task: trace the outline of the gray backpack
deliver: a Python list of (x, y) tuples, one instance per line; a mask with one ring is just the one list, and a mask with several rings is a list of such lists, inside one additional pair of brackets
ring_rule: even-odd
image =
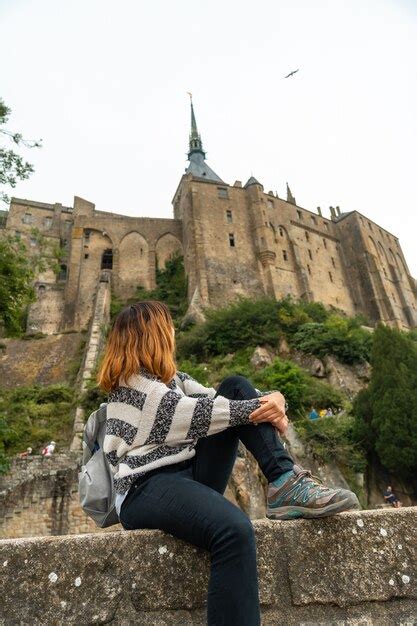
[(103, 450), (103, 444), (106, 428), (106, 421), (107, 403), (102, 403), (99, 408), (90, 415), (84, 427), (83, 436), (83, 454), (81, 470), (78, 474), (79, 495), (81, 507), (86, 514), (93, 519), (97, 526), (103, 528), (119, 523), (119, 519), (115, 509), (115, 493), (111, 468)]

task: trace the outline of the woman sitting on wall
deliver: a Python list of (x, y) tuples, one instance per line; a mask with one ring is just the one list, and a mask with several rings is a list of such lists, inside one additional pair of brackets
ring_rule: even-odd
[(316, 518), (330, 515), (359, 506), (357, 499), (352, 492), (341, 489), (330, 489), (316, 482), (307, 471), (295, 465), (275, 432), (284, 433), (288, 425), (283, 394), (278, 391), (261, 393), (243, 376), (230, 376), (223, 380), (217, 389), (204, 387), (186, 373), (177, 371), (175, 359), (175, 330), (168, 307), (159, 301), (143, 301), (125, 309), (117, 316), (109, 337), (98, 383), (109, 395), (104, 451), (113, 468), (116, 495), (116, 508), (123, 528), (131, 530), (146, 528), (160, 529), (210, 552), (211, 564), (207, 609), (209, 626), (258, 626), (260, 622), (255, 537), (252, 525), (247, 515), (223, 496), (236, 457), (239, 439), (255, 457), (268, 482), (267, 516), (272, 519)]

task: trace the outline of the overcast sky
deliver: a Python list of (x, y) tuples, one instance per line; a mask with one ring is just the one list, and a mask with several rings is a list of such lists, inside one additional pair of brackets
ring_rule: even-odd
[[(7, 128), (24, 133), (27, 138), (43, 138), (43, 149), (24, 151), (37, 170), (29, 180), (18, 184), (12, 194), (21, 198), (71, 205), (75, 194), (94, 202), (98, 209), (139, 216), (172, 217), (171, 200), (185, 167), (189, 128), (189, 90), (193, 93), (197, 120), (210, 166), (229, 184), (255, 175), (268, 192), (271, 188), (284, 198), (287, 180), (299, 205), (314, 211), (320, 205), (327, 216), (329, 205), (339, 205), (342, 211), (358, 210), (399, 237), (412, 274), (417, 277), (417, 189), (416, 185), (417, 113), (417, 0), (209, 0), (118, 0), (0, 0), (0, 57), (2, 61), (0, 95), (13, 111)], [(283, 79), (289, 71), (300, 68), (293, 78)]]

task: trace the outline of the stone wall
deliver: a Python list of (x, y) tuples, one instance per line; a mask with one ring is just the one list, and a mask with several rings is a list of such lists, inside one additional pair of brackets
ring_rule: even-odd
[[(122, 530), (101, 535), (50, 537), (0, 541), (1, 563), (0, 570), (3, 606), (0, 624), (40, 625), (59, 624), (101, 624), (153, 626), (202, 626), (206, 624), (205, 611), (209, 564), (207, 553), (160, 531), (143, 530), (127, 531)], [(417, 508), (397, 510), (343, 513), (323, 520), (303, 520), (279, 522), (265, 520), (254, 523), (257, 544), (262, 626), (330, 624), (381, 626), (417, 623)]]
[(182, 221), (186, 271), (190, 282), (189, 302), (194, 295), (197, 286), (202, 306), (220, 306), (240, 295), (254, 297), (267, 294), (278, 299), (290, 295), (312, 301), (318, 301), (352, 315), (361, 312), (374, 321), (380, 320), (401, 328), (413, 327), (417, 322), (417, 295), (414, 281), (410, 276), (397, 238), (355, 211), (344, 213), (333, 211), (330, 219), (299, 206), (292, 200), (284, 201), (271, 192), (265, 193), (261, 184), (252, 178), (244, 187), (238, 182), (233, 186), (196, 178), (188, 174), (183, 176), (174, 198), (174, 216)]
[(37, 297), (36, 301), (30, 306), (27, 321), (27, 332), (30, 334), (41, 332), (45, 334), (51, 334), (58, 333), (62, 325), (64, 309), (64, 285), (52, 284), (38, 281), (35, 286)]
[(14, 458), (9, 473), (0, 477), (0, 538), (27, 537), (98, 532), (105, 532), (109, 529), (99, 529), (90, 518), (85, 515), (79, 504), (78, 487), (79, 453), (66, 452), (47, 458), (37, 455), (24, 459)]
[[(92, 314), (92, 297), (107, 253), (107, 267), (112, 273), (112, 284), (116, 295), (123, 299), (131, 298), (139, 285), (151, 290), (155, 285), (157, 266), (163, 267), (169, 257), (177, 251), (183, 252), (188, 280), (188, 303), (199, 301), (196, 319), (204, 306), (221, 306), (239, 296), (257, 297), (267, 294), (278, 299), (290, 295), (340, 309), (351, 315), (362, 312), (373, 322), (380, 320), (403, 329), (417, 325), (417, 292), (415, 282), (410, 275), (397, 238), (355, 211), (344, 213), (333, 211), (331, 219), (298, 206), (292, 196), (286, 201), (269, 192), (265, 193), (261, 184), (252, 178), (244, 187), (237, 181), (234, 186), (197, 178), (188, 173), (181, 180), (174, 198), (174, 219), (131, 217), (96, 210), (91, 202), (75, 197), (73, 208), (13, 198), (7, 220), (6, 231), (19, 234), (28, 246), (29, 254), (43, 254), (32, 235), (34, 227), (50, 242), (62, 245), (61, 276), (57, 277), (49, 270), (37, 276), (38, 302), (33, 306), (29, 319), (31, 329), (46, 332), (87, 328)], [(65, 291), (60, 301), (56, 285)]]
[[(100, 533), (115, 529), (100, 529), (85, 514), (80, 507), (78, 492), (78, 472), (81, 464), (79, 452), (75, 449), (46, 458), (36, 454), (26, 459), (13, 458), (10, 470), (7, 474), (0, 476), (0, 538), (13, 538), (65, 534)], [(263, 518), (265, 514), (265, 482), (258, 465), (253, 457), (241, 444), (225, 495), (232, 502), (246, 512), (251, 519)]]

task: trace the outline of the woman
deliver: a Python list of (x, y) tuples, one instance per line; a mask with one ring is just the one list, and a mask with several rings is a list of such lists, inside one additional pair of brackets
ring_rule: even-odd
[(100, 387), (109, 393), (104, 451), (113, 469), (117, 509), (123, 529), (159, 528), (210, 552), (211, 562), (207, 612), (209, 626), (257, 626), (260, 621), (255, 540), (252, 524), (246, 515), (223, 496), (236, 456), (239, 440), (252, 452), (268, 481), (267, 516), (274, 519), (290, 519), (298, 517), (320, 517), (356, 507), (357, 497), (349, 491), (328, 489), (314, 481), (309, 473), (294, 465), (275, 432), (285, 433), (288, 423), (283, 396), (279, 391), (260, 393), (243, 376), (231, 376), (222, 381), (218, 389), (204, 387), (185, 373), (176, 371), (174, 326), (168, 307), (159, 301), (143, 301), (125, 309), (117, 316), (110, 334), (98, 380)]

